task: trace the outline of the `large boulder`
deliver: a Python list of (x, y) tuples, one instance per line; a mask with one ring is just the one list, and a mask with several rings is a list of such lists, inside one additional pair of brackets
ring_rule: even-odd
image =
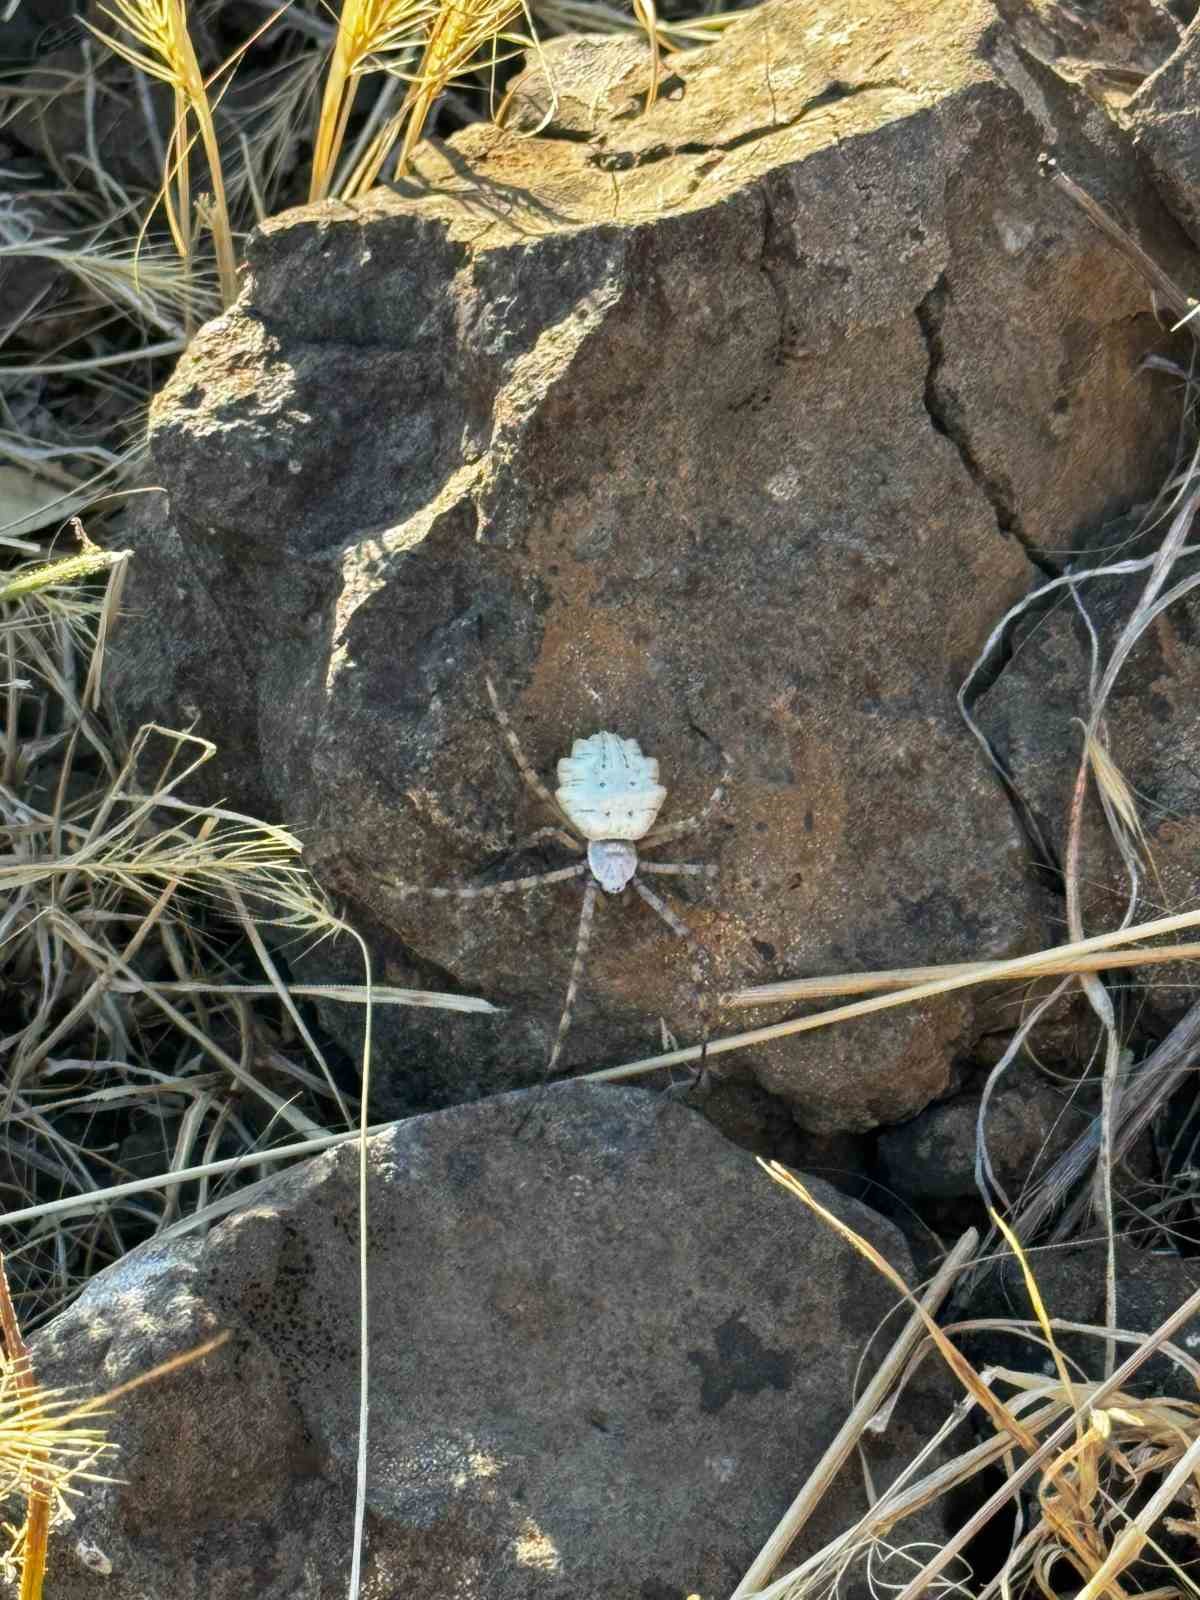
[[(484, 689), (489, 672), (532, 764), (545, 780), (576, 738), (604, 728), (635, 739), (662, 764), (668, 822), (698, 808), (731, 758), (729, 793), (704, 829), (663, 856), (716, 864), (718, 881), (675, 902), (712, 955), (714, 989), (803, 972), (1005, 955), (1049, 937), (1007, 802), (958, 716), (954, 693), (994, 622), (1059, 548), (1158, 484), (1174, 422), (1159, 379), (1134, 374), (1163, 339), (1139, 280), (1035, 172), (1047, 144), (1174, 269), (1184, 246), (1117, 135), (1083, 95), (1026, 54), (983, 0), (882, 0), (855, 13), (775, 0), (670, 65), (658, 103), (631, 116), (628, 51), (591, 134), (551, 123), (538, 138), (479, 125), (419, 154), (414, 178), (353, 205), (329, 203), (275, 217), (251, 238), (241, 299), (199, 333), (151, 418), (152, 473), (166, 496), (141, 519), (120, 668), (130, 716), (192, 718), (222, 745), (218, 792), (298, 826), (319, 876), (369, 932), (383, 976), (464, 985), (510, 1007), (504, 1023), (403, 1017), (383, 1035), (381, 1083), (405, 1106), (537, 1078), (547, 1057), (573, 961), (579, 884), (469, 901), (410, 898), (405, 888), (530, 874), (576, 860), (554, 843), (513, 851), (550, 817), (518, 775)], [(754, 1070), (809, 1129), (863, 1129), (909, 1116), (944, 1092), (978, 1028), (973, 999), (964, 996), (762, 1049)], [(700, 1036), (688, 950), (630, 891), (600, 905), (565, 1064), (599, 1066)]]
[[(691, 1111), (645, 1092), (570, 1083), (411, 1120), (371, 1140), (369, 1184), (372, 1392), (364, 1595), (447, 1600), (611, 1600), (729, 1594), (843, 1421), (862, 1349), (896, 1298), (880, 1274)], [(57, 1600), (95, 1600), (95, 1565), (106, 1562), (105, 1600), (323, 1600), (346, 1592), (357, 1442), (357, 1148), (345, 1147), (275, 1180), (205, 1237), (143, 1247), (91, 1281), (81, 1298), (33, 1341), (38, 1379), (101, 1392), (225, 1328), (233, 1337), (212, 1357), (121, 1398), (108, 1422), (121, 1451), (116, 1482), (86, 1487), (73, 1523), (51, 1540), (51, 1585)], [(876, 1482), (890, 1481), (936, 1413), (917, 1391), (870, 1451)], [(906, 1273), (912, 1268), (894, 1226), (814, 1180), (819, 1199)], [(807, 1530), (801, 1554), (838, 1532), (861, 1505), (860, 1475), (850, 1467)], [(932, 1516), (916, 1524), (917, 1537), (940, 1536)]]

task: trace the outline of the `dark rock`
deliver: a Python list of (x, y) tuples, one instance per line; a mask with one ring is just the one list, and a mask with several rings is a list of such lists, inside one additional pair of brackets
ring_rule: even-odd
[[(1104, 718), (1108, 752), (1137, 800), (1151, 860), (1140, 887), (1158, 916), (1194, 900), (1195, 865), (1200, 844), (1200, 777), (1192, 761), (1200, 730), (1200, 598), (1191, 593), (1173, 603), (1140, 638), (1118, 678)], [(1052, 597), (1051, 609), (1024, 617), (1013, 630), (1011, 660), (977, 706), (978, 720), (1032, 811), (1040, 832), (1057, 865), (1065, 860), (1071, 802), (1081, 750), (1080, 719), (1085, 717), (1093, 647), (1085, 624), (1069, 598)], [(1079, 873), (1084, 927), (1090, 933), (1119, 925), (1127, 906), (1128, 884), (1092, 782), (1085, 803)], [(1095, 627), (1101, 661), (1105, 663), (1146, 586), (1147, 572), (1089, 580), (1079, 585), (1079, 599)], [(1144, 967), (1116, 976), (1133, 1009), (1149, 1006), (1175, 1011), (1187, 1001), (1179, 970)], [(1095, 538), (1096, 554), (1080, 560), (1080, 567), (1130, 559), (1144, 552), (1147, 541), (1133, 542), (1130, 523), (1118, 523)], [(1177, 565), (1171, 584), (1196, 571), (1194, 557)], [(1160, 525), (1150, 538), (1156, 546), (1165, 531)]]
[[(986, 1126), (987, 1146), (994, 1176), (1013, 1200), (1089, 1126), (1093, 1097), (1072, 1092), (1072, 1086), (1048, 1079), (1028, 1062), (1018, 1062), (1006, 1070), (990, 1098)], [(975, 1183), (975, 1157), (982, 1086), (928, 1109), (909, 1122), (883, 1131), (878, 1137), (878, 1154), (883, 1176), (890, 1187), (905, 1198), (916, 1202), (967, 1198), (982, 1201)]]
[[(1126, 122), (1134, 131), (1136, 146), (1165, 202), (1192, 238), (1200, 244), (1200, 18), (1188, 26), (1179, 48), (1165, 64), (1141, 86), (1128, 107)], [(1197, 287), (1194, 274), (1183, 282), (1193, 294)]]
[[(1117, 1327), (1132, 1333), (1151, 1333), (1200, 1286), (1200, 1270), (1195, 1260), (1141, 1249), (1121, 1239), (1116, 1255)], [(1049, 1317), (1104, 1326), (1106, 1253), (1102, 1240), (1068, 1247), (1034, 1248), (1028, 1258)], [(1034, 1315), (1020, 1268), (1009, 1259), (972, 1299), (971, 1315), (1031, 1319)], [(971, 1358), (981, 1363), (996, 1362), (1028, 1371), (1049, 1372), (1051, 1358), (1043, 1345), (1011, 1334), (991, 1334), (971, 1339)], [(1193, 1401), (1196, 1391), (1192, 1376), (1166, 1355), (1151, 1357), (1129, 1385), (1134, 1395), (1178, 1395)], [(1105, 1354), (1103, 1337), (1062, 1333), (1062, 1347), (1090, 1381), (1103, 1377)], [(1174, 1343), (1195, 1360), (1200, 1339), (1200, 1318), (1195, 1318), (1176, 1333)], [(1135, 1347), (1124, 1340), (1117, 1345), (1117, 1362), (1122, 1362)]]
[(1148, 76), (1161, 67), (1180, 44), (1181, 24), (1164, 0), (1090, 0), (1083, 6), (1068, 0), (997, 0), (997, 6), (1023, 51), (1052, 68), (1063, 80), (1077, 83), (1113, 112), (1117, 114)]
[[(812, 971), (1001, 955), (1047, 939), (1008, 807), (958, 717), (953, 695), (993, 622), (1030, 581), (1029, 549), (1056, 548), (1158, 485), (1175, 421), (1154, 378), (1133, 377), (1141, 357), (1163, 343), (1142, 284), (1035, 171), (1048, 140), (1172, 269), (1183, 247), (1119, 140), (1082, 95), (1021, 56), (986, 4), (888, 3), (820, 31), (809, 6), (769, 3), (730, 27), (720, 43), (669, 62), (676, 86), (640, 118), (600, 117), (592, 136), (533, 139), (478, 126), (420, 154), (414, 180), (352, 206), (332, 203), (276, 217), (250, 241), (245, 289), (235, 308), (202, 331), (153, 412), (151, 472), (167, 499), (142, 515), (119, 672), (132, 718), (198, 715), (223, 748), (213, 790), (299, 827), (322, 882), (373, 929), (379, 970), (420, 968), (509, 1005), (512, 1033), (487, 1037), (510, 1081), (537, 1078), (548, 1053), (572, 963), (580, 894), (571, 884), (469, 903), (404, 898), (404, 886), (497, 879), (564, 864), (557, 845), (513, 851), (547, 817), (515, 772), (483, 689), (488, 670), (539, 773), (600, 726), (634, 737), (663, 764), (667, 822), (695, 810), (716, 783), (722, 750), (736, 763), (727, 801), (703, 832), (666, 855), (720, 864), (719, 883), (681, 908), (713, 955), (716, 987)], [(755, 1072), (815, 1132), (864, 1129), (909, 1116), (943, 1093), (977, 1029), (974, 999), (965, 996), (756, 1051)], [(685, 1043), (699, 1035), (687, 950), (633, 897), (601, 904), (566, 1063), (599, 1066), (658, 1050), (662, 1020)], [(450, 1080), (477, 1076), (476, 1032), (416, 1018), (446, 1054), (414, 1054)], [(386, 1023), (385, 1060), (410, 1017)]]
[[(894, 1300), (893, 1290), (858, 1255), (693, 1113), (643, 1092), (574, 1084), (547, 1090), (518, 1134), (527, 1094), (412, 1120), (372, 1140), (370, 1180), (373, 1388), (364, 1594), (528, 1600), (626, 1600), (634, 1594), (728, 1594), (843, 1420), (862, 1347)], [(118, 1482), (87, 1487), (73, 1525), (51, 1541), (51, 1571), (59, 1600), (95, 1596), (95, 1575), (73, 1553), (83, 1544), (111, 1561), (109, 1599), (316, 1600), (343, 1592), (349, 1561), (356, 1444), (357, 1150), (348, 1146), (272, 1182), (205, 1237), (143, 1247), (91, 1282), (79, 1301), (34, 1340), (38, 1377), (98, 1393), (225, 1328), (233, 1339), (213, 1357), (122, 1398), (109, 1422), (121, 1446)], [(915, 1429), (934, 1417), (916, 1391), (871, 1454), (876, 1482), (886, 1482), (915, 1452)], [(819, 1198), (905, 1272), (908, 1253), (892, 1225), (816, 1182)], [(822, 1543), (857, 1513), (859, 1476), (849, 1468), (796, 1553)], [(931, 1517), (919, 1536), (940, 1537)]]

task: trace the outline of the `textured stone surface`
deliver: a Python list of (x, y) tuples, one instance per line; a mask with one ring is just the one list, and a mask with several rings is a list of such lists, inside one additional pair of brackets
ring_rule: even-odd
[[(448, 1600), (612, 1600), (729, 1593), (842, 1421), (862, 1347), (895, 1297), (876, 1271), (693, 1113), (641, 1091), (572, 1084), (550, 1089), (518, 1133), (527, 1096), (507, 1097), (408, 1122), (371, 1142), (370, 1254), (373, 1390), (364, 1595)], [(52, 1592), (62, 1600), (94, 1600), (98, 1581), (72, 1554), (82, 1540), (112, 1561), (108, 1600), (322, 1600), (346, 1591), (356, 1442), (356, 1150), (345, 1148), (281, 1178), (201, 1239), (139, 1250), (99, 1278), (34, 1343), (39, 1376), (100, 1392), (224, 1327), (234, 1336), (215, 1356), (120, 1400), (111, 1420), (125, 1482), (88, 1488), (74, 1523), (51, 1541)], [(906, 1272), (908, 1255), (896, 1229), (817, 1182), (819, 1198)], [(872, 1470), (883, 1483), (915, 1451), (919, 1389), (873, 1451)], [(828, 1539), (857, 1506), (857, 1475), (849, 1469), (805, 1538)]]
[[(567, 135), (596, 135), (612, 119), (630, 120), (644, 108), (652, 80), (652, 58), (649, 45), (642, 36), (601, 34), (597, 35), (568, 35), (549, 40), (511, 83), (501, 125), (508, 130), (543, 134), (552, 139)], [(669, 96), (678, 93), (673, 76), (668, 78), (658, 91)]]
[[(1134, 133), (1137, 146), (1162, 197), (1192, 238), (1200, 244), (1200, 18), (1190, 24), (1178, 49), (1165, 65), (1144, 83), (1128, 107), (1127, 120)], [(1197, 287), (1194, 276), (1184, 284), (1194, 294)]]
[[(737, 765), (726, 805), (703, 834), (664, 853), (718, 864), (719, 882), (684, 913), (714, 954), (717, 987), (805, 972), (999, 955), (1042, 938), (1014, 822), (956, 711), (953, 693), (991, 625), (1029, 580), (1026, 548), (1059, 547), (1157, 484), (1174, 415), (1136, 363), (1163, 343), (1141, 284), (1035, 171), (1047, 143), (1172, 267), (1181, 244), (1119, 140), (1085, 97), (1023, 54), (986, 3), (886, 4), (855, 11), (770, 3), (729, 29), (721, 43), (672, 61), (664, 99), (636, 119), (598, 109), (595, 133), (531, 139), (479, 126), (421, 154), (413, 181), (354, 205), (330, 204), (277, 217), (250, 241), (244, 293), (231, 312), (202, 331), (154, 411), (151, 473), (166, 497), (143, 509), (120, 668), (131, 715), (191, 715), (223, 745), (217, 791), (296, 824), (322, 879), (371, 934), (380, 972), (394, 981), (457, 982), (510, 1006), (499, 1024), (394, 1015), (383, 1024), (380, 1082), (398, 1104), (420, 1103), (419, 1079), (447, 1100), (540, 1073), (568, 981), (580, 898), (573, 884), (467, 906), (402, 898), (403, 885), (496, 878), (563, 864), (555, 847), (512, 853), (546, 818), (515, 772), (483, 691), (490, 668), (532, 761), (545, 776), (575, 738), (607, 725), (661, 760), (669, 821), (695, 808), (716, 781), (722, 749)], [(976, 1027), (972, 999), (963, 997), (758, 1052), (754, 1070), (808, 1128), (864, 1128), (911, 1115), (941, 1093)], [(602, 1065), (658, 1049), (662, 1019), (684, 1043), (698, 1035), (685, 950), (630, 894), (600, 906), (567, 1065)]]
[(1083, 6), (1068, 0), (996, 0), (997, 8), (1023, 49), (1068, 81), (1078, 83), (1110, 110), (1119, 111), (1146, 78), (1164, 64), (1179, 44), (1182, 28), (1172, 9), (1160, 0), (1091, 0)]
[[(1200, 736), (1200, 601), (1193, 593), (1172, 604), (1143, 634), (1119, 676), (1106, 716), (1107, 749), (1137, 799), (1151, 860), (1141, 885), (1143, 916), (1163, 915), (1194, 901), (1200, 834), (1200, 779), (1193, 756)], [(1080, 753), (1079, 719), (1085, 716), (1093, 647), (1083, 620), (1069, 600), (1058, 600), (1049, 610), (1019, 622), (1013, 634), (1011, 660), (978, 705), (978, 719), (1030, 807), (1056, 864), (1065, 860), (1069, 813)], [(1085, 804), (1079, 876), (1085, 929), (1095, 933), (1118, 925), (1127, 907), (1128, 885), (1092, 783)], [(1106, 662), (1146, 583), (1148, 572), (1126, 577), (1097, 578), (1080, 585), (1080, 598), (1095, 628), (1101, 663)], [(1187, 996), (1179, 973), (1141, 971), (1120, 980), (1136, 1005), (1183, 1006)], [(1080, 562), (1084, 566), (1143, 553), (1146, 543), (1130, 544), (1130, 527), (1119, 523), (1097, 539), (1097, 553)], [(1196, 572), (1194, 557), (1177, 565), (1171, 584)], [(1161, 525), (1152, 537), (1156, 545), (1163, 533)]]
[[(1200, 1286), (1195, 1260), (1162, 1255), (1119, 1240), (1116, 1259), (1117, 1327), (1133, 1333), (1151, 1333)], [(1106, 1246), (1100, 1241), (1065, 1248), (1060, 1246), (1030, 1250), (1029, 1260), (1050, 1317), (1103, 1327), (1105, 1319)], [(972, 1315), (1030, 1319), (1033, 1315), (1021, 1270), (1010, 1260), (972, 1299)], [(997, 1363), (1035, 1371), (1047, 1370), (1044, 1346), (1006, 1335), (973, 1336), (969, 1342), (972, 1358), (981, 1364)], [(1157, 1355), (1146, 1362), (1129, 1387), (1134, 1395), (1174, 1395), (1193, 1400), (1196, 1388), (1192, 1375), (1167, 1356)], [(1062, 1347), (1090, 1380), (1099, 1381), (1104, 1375), (1104, 1342), (1102, 1337), (1062, 1334)], [(1192, 1319), (1178, 1330), (1173, 1343), (1196, 1361), (1200, 1319)], [(1134, 1347), (1126, 1341), (1117, 1345), (1119, 1363)]]
[[(1070, 1084), (1051, 1081), (1025, 1062), (1008, 1069), (990, 1098), (986, 1127), (987, 1148), (994, 1176), (1014, 1199), (1087, 1128), (1095, 1097), (1088, 1094), (1072, 1097)], [(910, 1200), (981, 1199), (975, 1183), (975, 1148), (981, 1093), (979, 1088), (929, 1108), (907, 1123), (882, 1131), (876, 1145), (885, 1183)]]

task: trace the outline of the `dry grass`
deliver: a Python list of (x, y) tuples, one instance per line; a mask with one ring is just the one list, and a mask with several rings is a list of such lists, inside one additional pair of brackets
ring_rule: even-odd
[[(141, 1239), (228, 1196), (269, 1170), (256, 1156), (288, 1139), (321, 1137), (334, 1124), (352, 1128), (357, 1109), (333, 1075), (300, 1006), (304, 991), (290, 989), (259, 928), (270, 923), (275, 944), (349, 935), (306, 874), (298, 841), (285, 830), (223, 808), (194, 806), (180, 794), (213, 747), (193, 736), (155, 727), (142, 728), (127, 749), (103, 708), (104, 643), (118, 606), (125, 557), (87, 547), (63, 564), (17, 568), (0, 587), (0, 647), (5, 653), (6, 738), (0, 776), (0, 971), (6, 998), (4, 1067), (0, 1077), (0, 1187), (6, 1212), (32, 1212), (9, 1264), (35, 1317), (61, 1307), (91, 1273)], [(374, 987), (344, 994), (351, 1001), (491, 1010), (487, 1003), (460, 997)], [(165, 1180), (161, 1187), (118, 1193), (149, 1165)], [(219, 1174), (171, 1184), (172, 1173), (223, 1160)], [(70, 1215), (40, 1207), (73, 1195), (83, 1206)], [(100, 591), (79, 583), (106, 568), (109, 581)]]
[(153, 379), (186, 345), (187, 328), (216, 308), (200, 274), (189, 280), (175, 254), (146, 246), (139, 254), (131, 235), (137, 224), (122, 198), (113, 199), (115, 214), (106, 216), (107, 204), (56, 186), (48, 191), (15, 185), (0, 207), (0, 270), (29, 290), (10, 326), (0, 333), (0, 545), (31, 555), (42, 548), (31, 536), (53, 529), (124, 482), (140, 455), (142, 422)]
[(169, 85), (175, 102), (162, 192), (171, 234), (181, 260), (190, 268), (193, 260), (196, 208), (193, 200), (191, 176), (191, 145), (198, 136), (206, 158), (212, 194), (204, 209), (214, 244), (223, 305), (230, 306), (237, 292), (235, 247), (225, 190), (222, 160), (207, 84), (193, 45), (185, 0), (113, 0), (113, 6), (101, 8), (115, 26), (133, 38), (133, 45), (122, 36), (94, 30), (105, 43), (137, 69)]
[(227, 1341), (228, 1333), (221, 1333), (195, 1349), (168, 1360), (95, 1399), (84, 1402), (62, 1390), (49, 1390), (38, 1384), (10, 1292), (4, 1261), (0, 1256), (0, 1328), (4, 1334), (0, 1358), (0, 1502), (17, 1502), (24, 1508), (20, 1526), (3, 1525), (11, 1543), (0, 1556), (0, 1573), (19, 1584), (19, 1600), (42, 1600), (48, 1552), (48, 1536), (55, 1523), (72, 1521), (67, 1497), (78, 1494), (80, 1482), (112, 1481), (93, 1469), (109, 1461), (115, 1448), (106, 1438), (104, 1427), (95, 1427), (89, 1419), (103, 1414), (130, 1391), (165, 1377), (213, 1352)]
[(525, 0), (442, 0), (429, 24), (418, 67), (399, 110), (382, 127), (346, 184), (347, 195), (361, 194), (373, 187), (398, 140), (401, 144), (394, 175), (399, 178), (406, 174), (413, 149), (423, 134), (433, 105), (453, 84), (473, 75), (483, 62), (490, 74), (493, 89), (495, 69), (512, 54), (537, 47), (534, 34), (512, 34), (511, 26), (522, 14), (529, 20)]
[(342, 150), (359, 80), (366, 72), (387, 70), (390, 66), (401, 72), (422, 52), (438, 19), (438, 9), (433, 0), (344, 0), (327, 71), (313, 154), (309, 200), (325, 199), (333, 186), (335, 169)]
[[(934, 1290), (919, 1304), (896, 1272), (869, 1243), (819, 1204), (792, 1172), (776, 1163), (762, 1163), (769, 1174), (880, 1271), (911, 1305), (926, 1340), (913, 1358), (913, 1323), (905, 1331), (856, 1409), (835, 1456), (827, 1454), (734, 1593), (734, 1600), (829, 1600), (851, 1572), (911, 1600), (931, 1591), (953, 1592), (969, 1600), (1023, 1600), (1070, 1591), (1080, 1600), (1138, 1595), (1139, 1600), (1182, 1600), (1199, 1592), (1185, 1565), (1193, 1565), (1200, 1536), (1200, 1402), (1192, 1398), (1200, 1384), (1200, 1364), (1169, 1341), (1200, 1309), (1199, 1290), (1151, 1335), (1052, 1320), (1043, 1304), (1035, 1279), (1012, 1233), (1006, 1238), (1023, 1270), (1033, 1319), (940, 1326), (933, 1316)], [(883, 1431), (924, 1353), (938, 1352), (965, 1394), (937, 1434), (856, 1524), (786, 1574), (772, 1576), (858, 1438)], [(955, 1336), (984, 1331), (1015, 1333), (1054, 1364), (1050, 1378), (1038, 1360), (1027, 1370), (977, 1370), (955, 1344)], [(905, 1542), (904, 1523), (922, 1511), (968, 1492), (981, 1502), (978, 1511), (930, 1555)], [(1074, 1373), (1055, 1336), (1064, 1331), (1134, 1347), (1118, 1370), (1100, 1383)], [(997, 1514), (1018, 1515), (1006, 1559), (994, 1577), (976, 1579), (962, 1552)], [(1186, 1381), (1186, 1396), (1133, 1397), (1124, 1386), (1156, 1350), (1171, 1356)], [(969, 1238), (940, 1274), (936, 1290), (942, 1292), (974, 1248)], [(949, 1454), (968, 1418), (983, 1425), (983, 1441)], [(1002, 1487), (986, 1493), (983, 1473), (1002, 1471)]]

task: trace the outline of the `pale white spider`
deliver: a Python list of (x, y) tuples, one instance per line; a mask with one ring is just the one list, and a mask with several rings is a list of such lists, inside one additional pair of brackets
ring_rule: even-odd
[(659, 762), (643, 754), (637, 742), (605, 731), (575, 741), (571, 755), (558, 761), (559, 790), (552, 795), (530, 764), (490, 679), (484, 678), (491, 704), (524, 782), (565, 825), (540, 828), (520, 848), (553, 838), (586, 858), (578, 863), (484, 886), (399, 886), (402, 895), (470, 899), (518, 892), (535, 886), (587, 876), (574, 957), (562, 1014), (545, 1073), (554, 1072), (568, 1032), (589, 945), (598, 889), (615, 896), (630, 886), (688, 947), (705, 1044), (709, 1031), (704, 972), (710, 958), (704, 946), (664, 900), (640, 880), (639, 873), (712, 878), (716, 869), (707, 864), (650, 862), (640, 859), (638, 845), (644, 851), (701, 828), (721, 799), (732, 765), (724, 754), (722, 777), (700, 812), (657, 828), (653, 825), (668, 793), (659, 781)]

